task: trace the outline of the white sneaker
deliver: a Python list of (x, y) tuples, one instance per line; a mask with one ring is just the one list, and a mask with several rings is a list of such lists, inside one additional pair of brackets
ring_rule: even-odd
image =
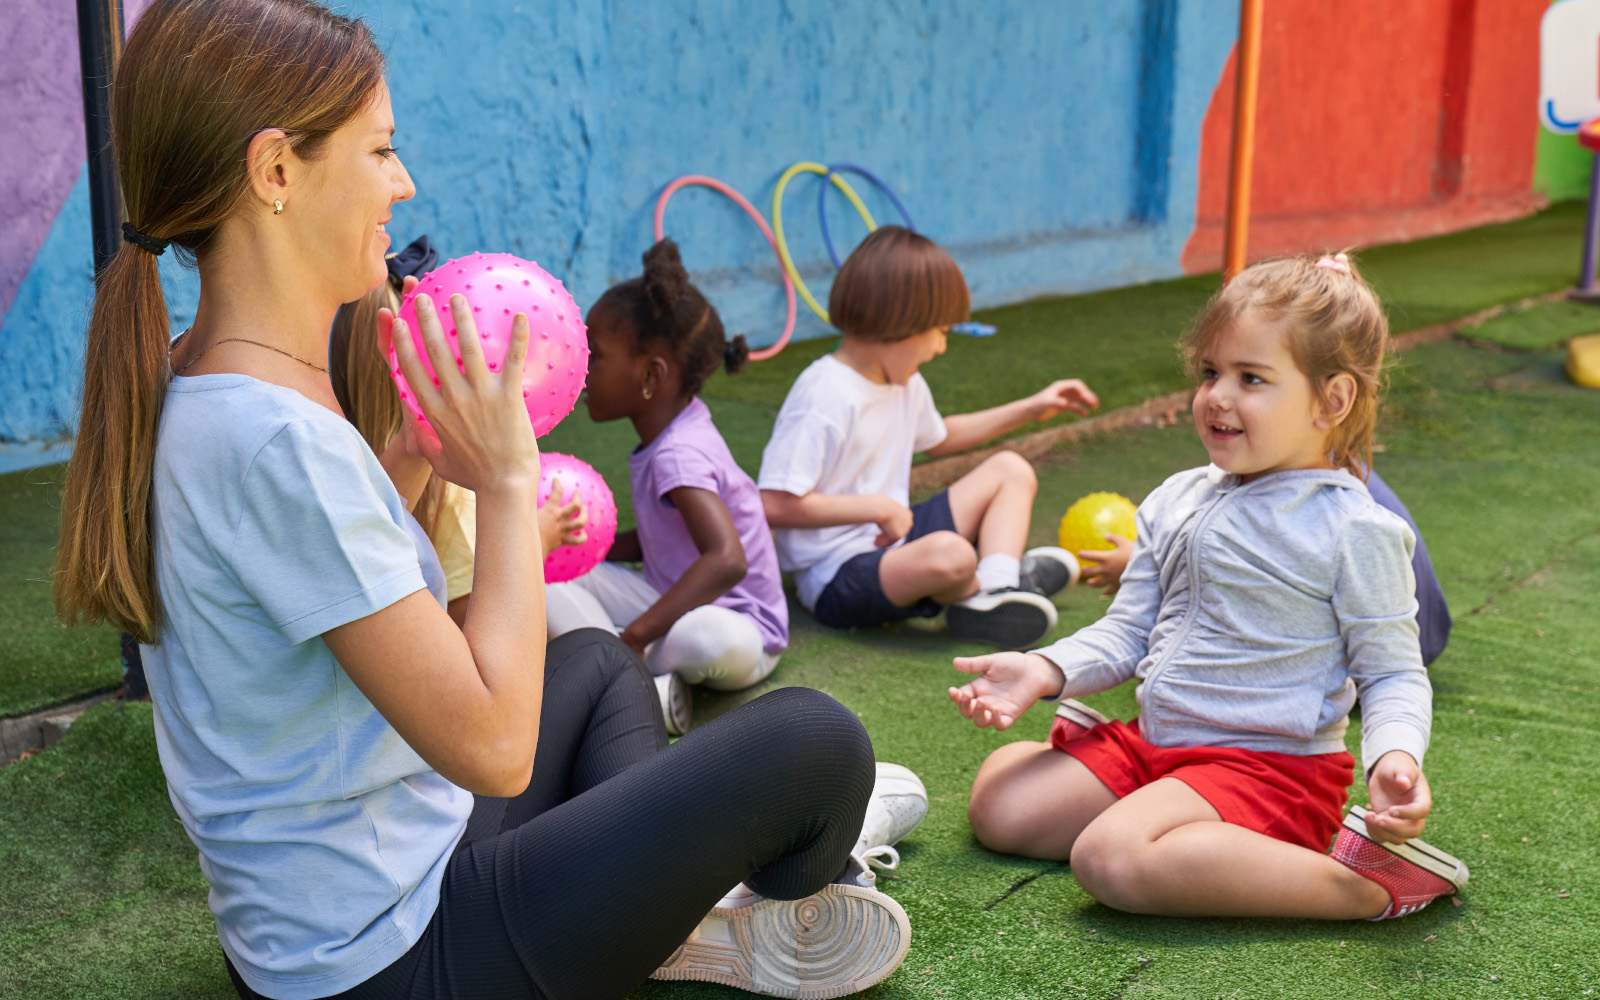
[(892, 871), (898, 866), (899, 856), (894, 845), (914, 830), (925, 819), (928, 809), (928, 797), (923, 783), (908, 767), (879, 761), (874, 789), (868, 804), (861, 835), (851, 854), (865, 864)]
[(663, 713), (666, 729), (669, 736), (682, 736), (690, 729), (691, 721), (692, 699), (689, 687), (675, 671), (653, 677), (655, 682)]
[(850, 864), (843, 883), (830, 884), (813, 895), (797, 901), (781, 901), (757, 897), (748, 906), (714, 908), (664, 964), (651, 974), (650, 979), (715, 982), (767, 996), (826, 1000), (859, 992), (887, 978), (904, 960), (912, 937), (906, 913), (894, 899), (876, 890), (872, 871)]

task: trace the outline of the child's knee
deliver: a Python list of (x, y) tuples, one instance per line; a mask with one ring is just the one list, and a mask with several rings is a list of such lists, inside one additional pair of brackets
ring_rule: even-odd
[(991, 783), (982, 787), (975, 785), (968, 804), (968, 820), (975, 837), (985, 848), (1002, 853), (1019, 853), (1026, 834), (1014, 803), (1009, 801), (1008, 788)]
[(940, 588), (959, 584), (972, 578), (976, 571), (978, 559), (976, 550), (970, 542), (955, 531), (938, 531), (923, 537), (926, 572), (934, 577)]
[(984, 464), (990, 466), (994, 474), (1006, 485), (1015, 487), (1024, 486), (1031, 490), (1037, 489), (1037, 477), (1033, 466), (1020, 454), (1014, 451), (1003, 450), (996, 453), (986, 460)]
[(1072, 848), (1069, 862), (1072, 872), (1086, 892), (1098, 901), (1115, 909), (1137, 912), (1142, 911), (1144, 865), (1141, 861), (1140, 840), (1119, 829), (1115, 823), (1093, 822), (1077, 838)]
[(1016, 779), (1012, 765), (1026, 755), (1024, 744), (1017, 743), (1001, 747), (986, 760), (975, 779), (968, 803), (968, 819), (975, 836), (986, 848), (1004, 853), (1021, 853), (1033, 834), (1027, 818), (1030, 812), (1026, 798), (1030, 793)]

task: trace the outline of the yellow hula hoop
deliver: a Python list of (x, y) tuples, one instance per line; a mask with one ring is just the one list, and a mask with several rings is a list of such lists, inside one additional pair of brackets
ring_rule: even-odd
[(855, 191), (837, 172), (829, 176), (829, 169), (821, 163), (802, 161), (794, 164), (781, 175), (777, 183), (773, 198), (772, 221), (778, 252), (783, 266), (792, 280), (796, 289), (813, 312), (825, 323), (830, 323), (828, 312), (818, 304), (803, 281), (790, 255), (784, 234), (782, 220), (782, 198), (787, 185), (797, 173), (806, 172), (818, 174), (830, 179), (855, 207), (870, 232), (876, 230), (877, 226), (872, 216)]

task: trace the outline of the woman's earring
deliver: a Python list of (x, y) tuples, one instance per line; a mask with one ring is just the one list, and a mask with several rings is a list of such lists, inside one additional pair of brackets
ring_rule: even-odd
[(274, 215), (281, 215), (284, 207), (282, 200), (274, 200)]
[(653, 391), (646, 385), (642, 390), (642, 395), (645, 400), (650, 400), (653, 395)]

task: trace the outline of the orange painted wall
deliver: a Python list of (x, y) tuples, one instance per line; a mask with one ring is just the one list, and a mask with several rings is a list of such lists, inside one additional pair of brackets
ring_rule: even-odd
[[(1537, 139), (1538, 26), (1549, 0), (1348, 0), (1338, 3), (1265, 0), (1249, 247), (1251, 260), (1282, 253), (1318, 251), (1410, 239), (1526, 215), (1541, 205), (1531, 188)], [(1224, 69), (1203, 122), (1196, 224), (1181, 257), (1189, 274), (1221, 267), (1235, 82), (1235, 52)]]

